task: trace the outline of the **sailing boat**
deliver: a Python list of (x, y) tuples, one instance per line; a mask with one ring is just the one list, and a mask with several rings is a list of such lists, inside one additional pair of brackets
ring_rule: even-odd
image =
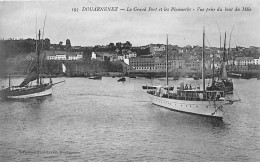
[(226, 34), (225, 32), (224, 48), (223, 61), (222, 59), (220, 74), (217, 81), (214, 78), (214, 55), (213, 58), (213, 70), (212, 85), (209, 87), (207, 87), (207, 90), (219, 90), (223, 91), (228, 94), (232, 94), (233, 92), (233, 83), (231, 79), (228, 79), (226, 67), (226, 64), (225, 64), (227, 60), (226, 59)]
[(203, 41), (202, 64), (202, 72), (203, 86), (203, 90), (193, 89), (184, 90), (184, 83), (180, 83), (180, 87), (171, 89), (168, 85), (168, 36), (167, 36), (166, 59), (166, 77), (167, 79), (166, 86), (160, 86), (155, 89), (147, 90), (147, 92), (150, 97), (153, 104), (157, 105), (174, 110), (182, 112), (201, 115), (213, 117), (218, 118), (223, 118), (223, 110), (235, 102), (227, 98), (224, 91), (211, 91), (205, 90), (205, 65), (204, 52), (205, 44), (204, 46), (205, 40), (205, 28), (203, 31)]
[[(20, 99), (36, 97), (51, 95), (52, 93), (52, 86), (56, 84), (61, 83), (59, 82), (54, 84), (53, 85), (51, 77), (49, 80), (49, 83), (43, 83), (42, 79), (40, 76), (40, 52), (39, 45), (37, 45), (37, 40), (36, 43), (37, 61), (36, 63), (31, 70), (28, 75), (19, 86), (11, 86), (10, 79), (10, 73), (9, 76), (9, 87), (2, 89), (0, 93), (1, 93), (1, 97), (5, 99)], [(35, 79), (37, 81), (36, 84), (37, 85), (27, 85), (30, 83), (34, 81)], [(40, 29), (38, 34), (39, 40), (40, 42)]]

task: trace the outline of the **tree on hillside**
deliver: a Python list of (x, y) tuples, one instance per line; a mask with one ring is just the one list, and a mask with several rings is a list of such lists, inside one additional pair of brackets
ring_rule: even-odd
[(44, 41), (44, 49), (46, 50), (50, 50), (50, 47), (51, 43), (49, 38), (46, 38)]
[(59, 43), (59, 48), (60, 50), (64, 50), (63, 42), (61, 40)]
[(132, 45), (129, 41), (125, 41), (127, 42), (123, 44), (123, 48), (128, 49), (129, 49), (133, 46)]
[(137, 56), (144, 55), (149, 55), (150, 53), (150, 49), (148, 48), (144, 49), (134, 49), (131, 51), (135, 51), (137, 54)]
[(68, 51), (71, 49), (71, 43), (69, 39), (66, 40), (65, 50)]
[(89, 62), (91, 61), (92, 54), (92, 50), (90, 49), (86, 49), (83, 53), (83, 60)]
[(110, 51), (114, 51), (116, 48), (115, 44), (114, 43), (110, 43), (108, 46)]
[(17, 48), (18, 46), (20, 50), (20, 52), (27, 53), (35, 51), (35, 49), (34, 40), (29, 38), (28, 39), (19, 41), (20, 42), (19, 44), (15, 44)]
[(105, 62), (109, 62), (110, 61), (110, 57), (104, 56), (104, 60)]

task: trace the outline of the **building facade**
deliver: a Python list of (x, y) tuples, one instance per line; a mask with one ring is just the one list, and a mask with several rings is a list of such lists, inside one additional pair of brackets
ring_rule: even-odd
[(129, 60), (129, 64), (133, 69), (140, 70), (155, 70), (155, 58), (151, 57), (137, 57), (135, 58), (130, 58)]
[(47, 60), (83, 60), (83, 56), (82, 53), (77, 52), (73, 52), (59, 51), (46, 51), (45, 54)]
[(237, 57), (234, 62), (235, 65), (241, 65), (239, 66), (243, 65), (241, 66), (246, 65), (253, 65), (255, 62), (253, 58), (254, 57)]
[(260, 56), (259, 59), (254, 59), (254, 64), (256, 65), (260, 65)]
[(197, 60), (198, 61), (192, 61), (191, 65), (191, 69), (194, 70), (201, 70), (201, 61)]
[(164, 44), (150, 44), (150, 51), (151, 53), (155, 52), (159, 52), (167, 50), (166, 49)]

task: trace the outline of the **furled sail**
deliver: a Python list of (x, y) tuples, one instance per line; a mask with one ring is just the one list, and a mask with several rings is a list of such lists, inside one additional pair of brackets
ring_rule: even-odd
[(227, 80), (228, 79), (226, 67), (224, 62), (223, 61), (221, 69), (220, 72), (221, 70), (220, 74), (220, 78), (223, 79)]
[(19, 86), (22, 87), (26, 86), (29, 82), (36, 80), (38, 75), (37, 76), (37, 71), (36, 64), (31, 70), (29, 74), (28, 75)]

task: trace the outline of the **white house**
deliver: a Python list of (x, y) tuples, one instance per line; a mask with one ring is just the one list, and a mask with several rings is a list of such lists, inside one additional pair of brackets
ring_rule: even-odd
[(68, 54), (68, 60), (79, 60), (83, 58), (83, 55), (81, 54), (76, 53), (72, 52)]
[(48, 50), (41, 52), (41, 56), (42, 54), (46, 59), (47, 60), (56, 60), (56, 53), (55, 55), (54, 51), (46, 51)]
[(260, 65), (260, 56), (259, 59), (254, 59), (254, 64), (256, 65)]
[(118, 55), (118, 60), (124, 60), (125, 59), (124, 55)]
[(77, 54), (76, 60), (77, 59), (78, 60), (83, 59), (83, 55), (81, 54)]
[(165, 45), (161, 44), (150, 44), (150, 52), (161, 51), (165, 51)]
[(92, 55), (91, 59), (96, 59), (97, 57), (95, 53), (96, 52), (92, 52)]
[(56, 56), (56, 60), (67, 60), (67, 55), (65, 54), (57, 54)]
[(68, 60), (77, 60), (77, 56), (75, 54), (72, 54), (68, 55)]
[(56, 60), (67, 60), (67, 53), (64, 51), (55, 51), (56, 56)]
[(128, 58), (135, 58), (137, 56), (136, 52), (129, 52), (128, 54)]
[(47, 55), (46, 58), (48, 60), (56, 60), (56, 55)]
[(235, 65), (253, 65), (255, 63), (253, 57), (237, 57), (234, 62)]

